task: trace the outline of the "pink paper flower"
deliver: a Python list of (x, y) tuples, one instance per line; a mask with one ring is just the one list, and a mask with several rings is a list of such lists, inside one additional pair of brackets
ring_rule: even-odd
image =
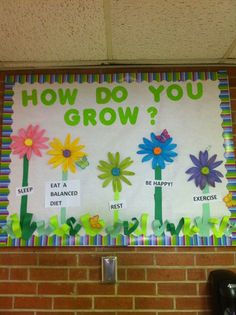
[(42, 149), (46, 149), (49, 147), (44, 143), (50, 139), (42, 136), (45, 132), (44, 128), (40, 130), (38, 125), (34, 126), (30, 125), (25, 129), (21, 128), (19, 131), (17, 136), (12, 136), (13, 141), (11, 145), (12, 150), (13, 150), (12, 154), (18, 154), (20, 158), (22, 158), (26, 155), (27, 159), (30, 160), (32, 153), (36, 155), (37, 156), (41, 156), (41, 154), (40, 150)]

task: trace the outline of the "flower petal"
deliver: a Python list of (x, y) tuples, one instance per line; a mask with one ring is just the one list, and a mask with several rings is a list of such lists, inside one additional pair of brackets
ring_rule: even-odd
[(154, 155), (147, 155), (142, 158), (142, 162), (146, 162), (154, 158)]
[(143, 138), (143, 142), (148, 148), (152, 148), (156, 146), (149, 140), (147, 138)]
[(118, 166), (120, 162), (120, 153), (118, 152), (116, 152), (115, 157), (115, 165)]
[(132, 176), (136, 174), (135, 173), (131, 171), (123, 170), (121, 174), (124, 175), (128, 176)]
[(132, 159), (129, 157), (126, 158), (122, 161), (121, 162), (119, 166), (122, 170), (124, 166), (125, 167), (127, 166), (125, 165), (130, 165), (134, 162), (130, 160)]
[(194, 164), (198, 167), (201, 167), (202, 166), (200, 162), (195, 156), (190, 154), (190, 159), (192, 160), (193, 164)]
[(211, 170), (210, 174), (213, 174), (218, 177), (224, 177), (222, 173), (216, 170)]
[(211, 170), (217, 167), (223, 163), (223, 161), (218, 161), (214, 163), (213, 162), (210, 166), (209, 164), (209, 167)]
[(206, 149), (204, 152), (200, 151), (199, 156), (199, 160), (202, 166), (206, 166), (208, 161), (208, 152)]
[(192, 167), (190, 168), (184, 173), (189, 174), (194, 174), (200, 169), (196, 167)]
[(107, 187), (110, 183), (112, 181), (112, 177), (110, 177), (105, 180), (104, 181), (102, 185), (102, 187)]
[(68, 133), (65, 140), (64, 145), (66, 147), (68, 147), (70, 144), (70, 139), (71, 135)]
[(120, 179), (128, 185), (132, 185), (130, 181), (124, 176), (122, 176), (121, 174)]
[(110, 164), (103, 160), (101, 160), (98, 162), (102, 165), (101, 166), (109, 170), (112, 169), (113, 165)]
[(113, 154), (110, 152), (108, 152), (108, 159), (110, 163), (114, 166), (116, 165), (115, 155), (114, 157)]
[(201, 176), (200, 179), (199, 185), (201, 190), (203, 190), (205, 187), (207, 183), (207, 179), (206, 176)]
[(217, 157), (216, 153), (215, 155), (214, 155), (208, 160), (207, 165), (208, 166), (214, 163)]
[(103, 179), (105, 179), (110, 177), (112, 176), (108, 173), (106, 173), (98, 175), (98, 178)]

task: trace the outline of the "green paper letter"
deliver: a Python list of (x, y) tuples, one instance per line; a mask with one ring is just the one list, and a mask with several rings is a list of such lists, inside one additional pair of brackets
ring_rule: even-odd
[(126, 125), (128, 121), (129, 121), (131, 125), (137, 124), (136, 123), (139, 111), (139, 109), (138, 107), (134, 107), (133, 112), (131, 112), (131, 108), (129, 107), (127, 107), (124, 111), (124, 108), (120, 107), (119, 106), (118, 111), (121, 123), (124, 125)]
[(45, 106), (49, 106), (53, 105), (56, 101), (57, 100), (57, 96), (56, 92), (52, 89), (45, 89), (41, 94), (41, 101)]
[[(176, 84), (173, 84), (168, 87), (166, 92), (169, 99), (173, 101), (177, 101), (181, 99), (183, 96), (183, 91), (181, 87), (180, 86)], [(175, 89), (175, 93), (173, 93), (174, 91)]]
[(27, 94), (28, 91), (24, 90), (22, 92), (22, 104), (24, 107), (28, 106), (28, 102), (31, 101), (34, 106), (37, 105), (37, 91), (38, 90), (34, 89), (32, 90), (32, 94), (30, 95)]
[(196, 94), (193, 94), (193, 88), (192, 83), (187, 83), (186, 88), (187, 86), (187, 93), (190, 98), (195, 100), (201, 98), (203, 94), (203, 86), (201, 82), (198, 82), (197, 85), (197, 90)]
[(163, 91), (164, 90), (164, 86), (161, 85), (157, 88), (156, 88), (153, 86), (149, 86), (149, 89), (152, 94), (153, 92), (154, 100), (155, 102), (159, 102), (160, 100), (160, 95)]
[(67, 124), (71, 126), (75, 126), (75, 125), (79, 124), (80, 120), (79, 111), (76, 109), (71, 109), (67, 111), (64, 116), (64, 119)]
[(102, 124), (108, 126), (108, 125), (112, 125), (115, 122), (116, 118), (116, 113), (112, 108), (106, 107), (108, 108), (104, 108), (101, 112), (100, 111), (99, 118)]
[(61, 105), (65, 105), (68, 102), (70, 105), (74, 105), (78, 92), (78, 90), (77, 89), (73, 89), (72, 94), (70, 89), (59, 89), (58, 92), (60, 103)]

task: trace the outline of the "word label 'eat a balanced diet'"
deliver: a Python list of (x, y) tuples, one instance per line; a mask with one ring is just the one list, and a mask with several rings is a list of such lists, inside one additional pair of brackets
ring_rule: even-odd
[(45, 186), (45, 207), (75, 207), (80, 205), (80, 182), (77, 180), (70, 180), (66, 181), (47, 182)]

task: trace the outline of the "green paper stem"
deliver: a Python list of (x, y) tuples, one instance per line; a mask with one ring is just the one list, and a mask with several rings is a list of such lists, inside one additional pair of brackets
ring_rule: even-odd
[[(61, 207), (61, 224), (65, 224), (66, 222), (66, 212), (67, 208), (65, 207)], [(63, 171), (62, 174), (62, 181), (67, 181), (68, 179), (68, 171)]]
[(119, 191), (115, 191), (114, 194), (114, 201), (119, 201), (120, 197), (120, 195)]
[(117, 210), (114, 210), (113, 214), (114, 212), (114, 223), (118, 222), (119, 220), (119, 210), (115, 209)]
[[(155, 214), (154, 219), (159, 221), (161, 225), (163, 224), (162, 215), (162, 187), (155, 187), (154, 199), (155, 207)], [(162, 178), (162, 174), (161, 169), (160, 167), (156, 167), (155, 172), (155, 180), (161, 180)]]
[[(115, 209), (113, 213), (114, 213), (114, 223), (116, 223), (119, 219), (119, 210)], [(119, 201), (120, 197), (120, 195), (119, 191), (115, 191), (114, 194), (114, 201)]]
[[(28, 186), (28, 182), (29, 164), (29, 160), (28, 160), (26, 155), (24, 155), (23, 160), (23, 172), (22, 187), (26, 187)], [(25, 195), (21, 196), (20, 214), (20, 222), (23, 223), (24, 217), (26, 215), (27, 211), (27, 209), (28, 195)]]
[[(210, 204), (208, 203), (203, 203), (202, 207), (203, 211), (203, 213), (205, 214), (206, 218), (207, 216), (210, 217)], [(208, 194), (209, 192), (209, 185), (206, 185), (202, 192), (204, 193), (202, 194)]]

